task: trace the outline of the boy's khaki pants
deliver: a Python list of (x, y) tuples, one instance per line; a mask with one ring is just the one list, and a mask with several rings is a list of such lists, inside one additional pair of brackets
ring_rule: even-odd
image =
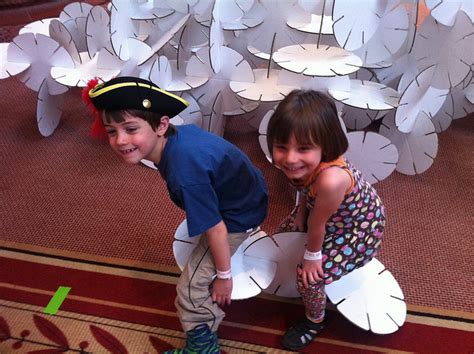
[[(203, 235), (200, 239), (199, 243), (193, 251), (183, 271), (176, 287), (177, 291), (177, 296), (175, 303), (180, 321), (185, 332), (188, 331), (201, 324), (206, 323), (213, 332), (217, 331), (219, 325), (222, 321), (225, 315), (224, 311), (216, 304), (212, 301), (210, 289), (211, 284), (216, 271), (214, 260), (207, 242), (207, 237)], [(231, 254), (234, 254), (240, 245), (249, 235), (252, 231), (240, 233), (229, 233), (228, 236)]]

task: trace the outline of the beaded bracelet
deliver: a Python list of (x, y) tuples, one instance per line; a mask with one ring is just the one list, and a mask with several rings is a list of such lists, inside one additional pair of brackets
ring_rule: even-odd
[(224, 271), (216, 270), (216, 277), (219, 279), (225, 280), (230, 279), (232, 278), (232, 274), (230, 269), (226, 271)]
[(322, 253), (321, 251), (315, 252), (311, 252), (306, 249), (304, 255), (304, 259), (307, 260), (311, 261), (320, 260), (322, 259)]

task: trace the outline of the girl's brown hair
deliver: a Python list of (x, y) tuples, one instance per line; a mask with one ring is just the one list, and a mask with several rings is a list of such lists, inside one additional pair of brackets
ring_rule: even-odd
[(348, 142), (339, 120), (336, 107), (334, 101), (323, 93), (311, 90), (292, 90), (280, 103), (277, 107), (269, 122), (267, 130), (267, 144), (271, 155), (274, 141), (285, 145), (293, 134), (298, 143), (304, 145), (319, 146), (322, 150), (321, 162), (328, 162), (336, 159), (340, 156), (345, 153), (348, 147)]
[[(127, 115), (135, 117), (140, 118), (148, 122), (154, 131), (157, 129), (161, 121), (162, 115), (155, 112), (139, 110), (131, 109), (129, 110), (106, 110), (102, 111), (102, 117), (105, 121), (109, 123), (113, 121), (117, 123), (121, 123), (124, 122)], [(174, 126), (170, 124), (164, 136), (167, 137), (174, 134), (176, 130)]]

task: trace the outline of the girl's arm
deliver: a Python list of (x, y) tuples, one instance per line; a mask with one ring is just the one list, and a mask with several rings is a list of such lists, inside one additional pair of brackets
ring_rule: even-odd
[(295, 223), (296, 231), (305, 232), (307, 231), (307, 225), (308, 213), (309, 211), (306, 204), (307, 203), (307, 199), (306, 195), (302, 194), (301, 194), (298, 202), (297, 211), (295, 217)]
[[(215, 263), (216, 270), (221, 271), (226, 271), (231, 269), (230, 250), (228, 239), (228, 232), (226, 226), (222, 220), (220, 222), (206, 231), (205, 234), (208, 240), (209, 247)], [(220, 279), (216, 278), (213, 283), (212, 288), (212, 299), (220, 306), (231, 303), (231, 295), (233, 283), (232, 279)]]
[[(337, 210), (344, 198), (345, 192), (350, 186), (352, 182), (350, 177), (347, 172), (338, 167), (331, 167), (322, 171), (316, 182), (317, 195), (314, 207), (310, 212), (308, 218), (308, 236), (307, 251), (312, 252), (316, 252), (320, 251), (324, 240), (326, 229), (326, 224), (328, 220)], [(322, 260), (308, 260), (304, 259), (301, 274), (304, 286), (307, 287), (309, 283), (323, 279)]]

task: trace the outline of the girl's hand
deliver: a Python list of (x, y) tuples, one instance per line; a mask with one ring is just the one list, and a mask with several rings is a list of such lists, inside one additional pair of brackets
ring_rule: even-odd
[(303, 283), (304, 288), (308, 288), (309, 284), (312, 284), (318, 281), (323, 280), (324, 273), (322, 267), (322, 260), (308, 261), (310, 260), (303, 260), (302, 267), (297, 267), (297, 274), (301, 279)]
[(211, 294), (212, 300), (220, 306), (229, 305), (231, 304), (231, 296), (233, 285), (233, 279), (220, 279), (216, 278), (212, 284), (212, 289)]

